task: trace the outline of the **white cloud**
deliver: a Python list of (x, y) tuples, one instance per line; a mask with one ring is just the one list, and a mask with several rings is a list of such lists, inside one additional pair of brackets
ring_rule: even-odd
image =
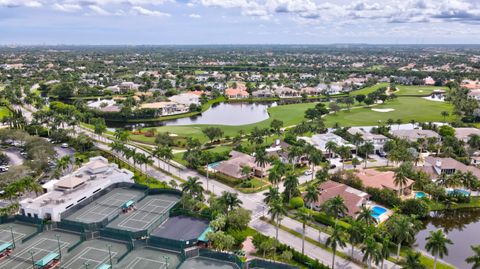
[(43, 6), (43, 5), (40, 1), (32, 0), (0, 0), (0, 7), (30, 7), (34, 8)]
[(66, 12), (75, 12), (83, 9), (82, 8), (80, 5), (76, 4), (64, 4), (56, 3), (52, 5), (52, 7), (54, 10)]
[(88, 7), (94, 14), (106, 16), (111, 15), (113, 15), (113, 13), (111, 13), (108, 11), (104, 9), (103, 8), (96, 5), (89, 5)]
[(189, 17), (192, 18), (197, 19), (201, 18), (201, 15), (197, 14), (190, 14)]
[(161, 12), (159, 11), (147, 9), (140, 6), (135, 6), (131, 9), (134, 14), (148, 16), (167, 17), (171, 16), (169, 15), (171, 14)]

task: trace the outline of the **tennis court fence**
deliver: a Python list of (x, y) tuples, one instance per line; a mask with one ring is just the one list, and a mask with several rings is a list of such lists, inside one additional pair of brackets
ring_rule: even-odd
[(199, 256), (214, 259), (220, 260), (228, 262), (235, 264), (240, 268), (243, 268), (243, 263), (240, 258), (236, 255), (232, 253), (224, 252), (218, 252), (207, 249), (199, 249)]
[(292, 265), (271, 261), (257, 258), (246, 262), (244, 267), (245, 269), (254, 268), (273, 269), (298, 269), (298, 267)]

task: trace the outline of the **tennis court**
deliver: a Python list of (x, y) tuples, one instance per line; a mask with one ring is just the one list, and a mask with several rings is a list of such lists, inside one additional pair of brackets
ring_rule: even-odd
[(121, 206), (128, 201), (132, 200), (136, 201), (145, 195), (142, 191), (134, 189), (120, 188), (115, 188), (106, 194), (69, 216), (64, 219), (74, 221), (85, 223), (92, 223), (99, 222), (103, 220), (108, 218), (110, 220), (117, 216), (121, 211)]
[(203, 257), (194, 257), (196, 258), (186, 259), (178, 269), (193, 269), (191, 268), (200, 269), (239, 269), (239, 267), (235, 264), (227, 262), (223, 262), (221, 261)]
[(151, 236), (176, 240), (183, 241), (189, 241), (198, 239), (207, 228), (210, 223), (206, 220), (199, 219), (186, 216), (176, 216), (170, 218), (160, 226), (151, 233)]
[(63, 256), (67, 254), (67, 248), (76, 242), (80, 239), (78, 235), (56, 231), (47, 231), (36, 236), (32, 239), (22, 244), (18, 244), (12, 255), (2, 261), (0, 265), (0, 269), (24, 269), (32, 267), (32, 255), (35, 262), (41, 259), (45, 256), (53, 252), (58, 252), (59, 244)]
[[(16, 245), (20, 244), (22, 239), (34, 233), (35, 233), (37, 228), (34, 226), (13, 222), (11, 223), (1, 224), (0, 227), (0, 243), (12, 242), (12, 230), (15, 241)], [(12, 229), (11, 231), (10, 227), (11, 225)]]
[(131, 252), (130, 254), (117, 265), (117, 268), (134, 269), (169, 269), (176, 268), (180, 263), (180, 257), (178, 253), (158, 249), (150, 248), (143, 248)]
[[(96, 268), (102, 264), (110, 264), (110, 255), (111, 252), (112, 260), (113, 264), (115, 265), (118, 258), (127, 251), (127, 246), (121, 243), (97, 239), (86, 241), (71, 252), (63, 259), (61, 264), (61, 268), (76, 269), (81, 269), (86, 268), (86, 263), (89, 268)], [(109, 252), (109, 246), (110, 248), (110, 253)]]
[(168, 218), (168, 212), (176, 203), (179, 199), (178, 196), (166, 194), (161, 194), (157, 195), (151, 195), (146, 197), (135, 206), (135, 210), (121, 215), (116, 219), (110, 223), (107, 227), (119, 229), (136, 232), (136, 231), (149, 230), (157, 226)]

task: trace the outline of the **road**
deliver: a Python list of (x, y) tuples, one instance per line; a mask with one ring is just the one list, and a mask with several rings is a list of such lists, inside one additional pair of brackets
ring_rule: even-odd
[[(257, 231), (269, 236), (275, 236), (275, 226), (258, 219), (262, 216), (266, 214), (267, 206), (263, 201), (263, 192), (250, 194), (242, 193), (231, 187), (217, 181), (208, 178), (191, 169), (181, 169), (152, 156), (155, 165), (164, 169), (186, 181), (190, 177), (198, 177), (205, 188), (216, 195), (220, 195), (225, 191), (238, 194), (238, 198), (242, 201), (242, 207), (252, 212), (252, 219), (249, 225)], [(331, 266), (332, 262), (332, 256), (331, 252), (305, 241), (305, 253), (312, 258), (317, 259), (322, 263)], [(76, 134), (83, 132), (96, 140), (95, 145), (99, 148), (111, 152), (110, 147), (107, 145), (113, 141), (103, 136), (100, 137), (87, 128), (76, 126), (73, 133)], [(280, 229), (279, 234), (279, 241), (286, 244), (301, 252), (302, 239)], [(166, 182), (173, 180), (180, 184), (178, 180), (160, 171), (152, 165), (141, 166), (147, 174), (161, 181)], [(335, 268), (346, 269), (361, 268), (363, 267), (340, 257), (336, 257)], [(303, 227), (301, 223), (285, 216), (281, 224), (291, 229), (301, 232)], [(328, 235), (324, 233), (320, 233), (313, 228), (308, 227), (307, 232), (307, 236), (315, 240), (325, 241)], [(112, 151), (113, 154), (127, 162), (133, 166), (133, 161), (122, 156)], [(151, 154), (142, 149), (128, 144), (127, 146), (134, 148), (139, 152), (150, 155)], [(311, 176), (302, 176), (298, 179), (301, 183), (311, 179)], [(398, 268), (396, 265), (387, 261), (384, 268)], [(31, 121), (31, 112), (25, 112), (26, 119)], [(345, 250), (346, 255), (350, 253), (349, 250)], [(22, 106), (18, 108), (25, 110)]]

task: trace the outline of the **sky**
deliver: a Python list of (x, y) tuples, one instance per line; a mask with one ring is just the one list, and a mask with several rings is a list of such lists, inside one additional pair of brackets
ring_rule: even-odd
[(148, 45), (183, 44), (322, 44), (345, 43), (394, 44), (480, 44), (480, 0), (280, 0), (79, 0), (0, 0), (0, 45), (55, 45), (59, 44), (80, 45)]

